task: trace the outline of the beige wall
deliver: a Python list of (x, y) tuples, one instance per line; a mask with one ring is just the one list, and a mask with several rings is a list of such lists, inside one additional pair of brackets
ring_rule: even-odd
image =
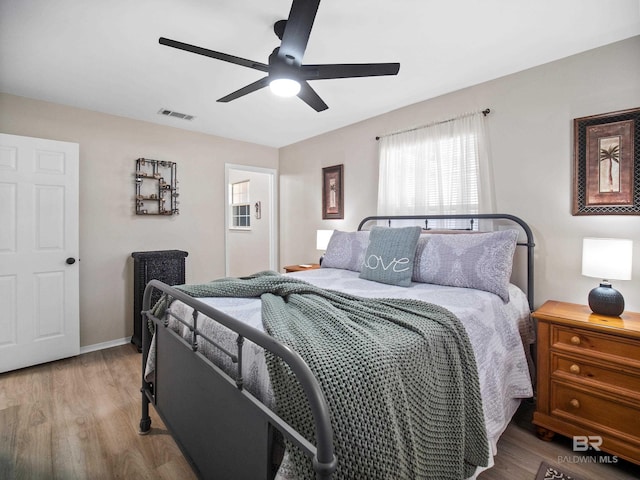
[[(640, 107), (640, 36), (615, 44), (417, 104), (277, 150), (266, 147), (9, 95), (0, 94), (0, 132), (80, 143), (80, 292), (81, 346), (126, 338), (132, 334), (132, 251), (176, 249), (187, 250), (187, 282), (202, 282), (224, 275), (224, 163), (280, 169), (280, 265), (316, 262), (320, 252), (315, 250), (315, 230), (331, 228), (354, 230), (362, 217), (375, 214), (378, 176), (376, 135), (420, 125), (473, 110), (492, 108), (488, 123), (491, 145), (497, 210), (518, 215), (530, 223), (536, 238), (536, 305), (550, 298), (583, 303), (596, 280), (580, 276), (581, 241), (584, 236), (615, 236), (635, 239), (633, 280), (613, 282), (625, 296), (628, 310), (640, 311), (640, 216), (571, 216), (572, 118), (636, 107)], [(172, 217), (136, 217), (133, 213), (133, 162), (139, 157), (177, 161), (181, 215)], [(321, 220), (321, 167), (345, 164), (345, 220)]]
[[(0, 131), (5, 133), (74, 142), (80, 145), (80, 312), (82, 347), (120, 339), (132, 335), (133, 296), (131, 253), (135, 251), (178, 249), (189, 252), (186, 265), (187, 282), (204, 282), (224, 275), (224, 249), (225, 163), (277, 168), (278, 160), (277, 149), (187, 131), (9, 95), (0, 94)], [(135, 217), (133, 204), (135, 159), (140, 157), (177, 162), (177, 174), (180, 197), (180, 215), (169, 217)]]
[[(315, 230), (331, 228), (354, 230), (362, 217), (376, 214), (378, 169), (376, 136), (449, 118), (465, 112), (490, 108), (492, 112), (487, 118), (491, 147), (497, 211), (519, 215), (532, 227), (537, 245), (535, 257), (536, 279), (536, 306), (549, 298), (585, 304), (588, 291), (598, 284), (597, 280), (581, 276), (581, 243), (584, 236), (622, 237), (634, 239), (633, 281), (614, 281), (614, 286), (624, 294), (628, 310), (640, 311), (640, 216), (571, 216), (572, 166), (572, 118), (640, 107), (640, 36), (627, 40), (410, 106), (280, 149), (280, 178), (281, 264), (310, 263), (318, 257), (315, 248)], [(344, 163), (345, 185), (345, 220), (321, 220), (321, 167)]]

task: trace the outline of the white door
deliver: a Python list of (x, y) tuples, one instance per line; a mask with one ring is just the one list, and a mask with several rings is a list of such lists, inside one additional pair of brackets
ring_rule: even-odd
[[(265, 168), (226, 164), (225, 169), (225, 176), (227, 188), (226, 196), (228, 202), (225, 217), (226, 276), (244, 276), (265, 270), (277, 270), (277, 233), (275, 205), (277, 205), (276, 198), (276, 170)], [(243, 222), (241, 227), (234, 227), (231, 211), (231, 196), (232, 184), (248, 182), (248, 198), (250, 210), (250, 218)]]
[(79, 144), (3, 134), (0, 135), (0, 312), (0, 373), (79, 354), (79, 341), (78, 190)]

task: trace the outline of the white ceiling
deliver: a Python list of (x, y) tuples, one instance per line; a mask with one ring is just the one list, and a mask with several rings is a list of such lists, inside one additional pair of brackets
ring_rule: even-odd
[[(279, 41), (271, 29), (276, 20), (287, 18), (292, 0), (0, 0), (0, 91), (9, 93), (275, 147), (280, 147), (423, 100), (640, 34), (640, 0), (322, 0), (302, 63), (346, 63), (401, 62), (398, 76), (311, 81), (311, 85), (330, 107), (318, 114), (298, 98), (277, 98), (266, 88), (226, 104), (215, 100), (265, 75), (261, 72), (157, 44), (161, 36), (264, 63)], [(161, 107), (196, 116), (192, 122), (157, 115)]]

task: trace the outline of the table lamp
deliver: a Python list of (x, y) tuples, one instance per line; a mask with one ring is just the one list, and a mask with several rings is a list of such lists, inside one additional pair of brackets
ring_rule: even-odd
[[(325, 252), (327, 248), (330, 239), (333, 234), (333, 230), (317, 230), (317, 243), (316, 241), (317, 250), (322, 250), (320, 251)], [(319, 262), (321, 265), (324, 256), (324, 252), (320, 258)]]
[(632, 262), (632, 252), (633, 242), (629, 239), (597, 238), (583, 238), (582, 265), (582, 275), (603, 279), (599, 286), (591, 290), (588, 297), (589, 306), (594, 313), (609, 316), (619, 316), (624, 310), (624, 299), (621, 293), (613, 288), (609, 280), (631, 280)]

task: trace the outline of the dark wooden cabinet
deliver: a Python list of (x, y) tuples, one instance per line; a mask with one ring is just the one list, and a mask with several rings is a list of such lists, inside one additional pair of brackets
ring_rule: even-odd
[[(170, 285), (179, 285), (185, 283), (185, 259), (189, 252), (178, 250), (163, 250), (161, 251), (150, 251), (134, 252), (130, 255), (134, 258), (134, 304), (133, 315), (134, 333), (131, 339), (131, 343), (135, 344), (140, 352), (142, 344), (142, 332), (143, 324), (141, 314), (144, 290), (149, 281), (155, 279)], [(157, 301), (160, 295), (157, 291), (152, 298), (152, 305)]]

